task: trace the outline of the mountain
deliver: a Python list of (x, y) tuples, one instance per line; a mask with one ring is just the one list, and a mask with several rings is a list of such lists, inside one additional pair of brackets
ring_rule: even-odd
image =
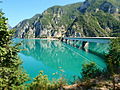
[(37, 14), (31, 18), (22, 21), (17, 25), (13, 28), (17, 30), (16, 31), (15, 37), (24, 38), (30, 38), (49, 37), (59, 37), (64, 36), (71, 37), (69, 36), (76, 37), (87, 37), (106, 36), (120, 36), (120, 0), (87, 0), (84, 2), (80, 2), (73, 4), (62, 6), (55, 6), (51, 7), (46, 10), (41, 14)]

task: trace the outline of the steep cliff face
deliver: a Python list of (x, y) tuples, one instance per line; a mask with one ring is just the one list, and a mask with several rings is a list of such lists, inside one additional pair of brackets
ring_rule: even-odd
[(16, 30), (16, 32), (15, 36), (21, 38), (30, 38), (49, 37), (56, 37), (67, 36), (78, 37), (83, 36), (81, 37), (90, 36), (119, 36), (118, 33), (120, 33), (120, 2), (116, 4), (116, 0), (113, 3), (113, 0), (86, 0), (85, 2), (81, 3), (77, 3), (69, 5), (63, 6), (56, 6), (49, 8), (41, 14), (38, 14), (34, 16), (30, 19), (27, 19), (21, 22), (13, 28), (17, 29)]
[(16, 32), (15, 37), (24, 38), (35, 38), (35, 35), (36, 37), (39, 33), (40, 35), (40, 30), (42, 30), (42, 25), (39, 20), (42, 18), (42, 15), (38, 14), (34, 16), (30, 19), (27, 19), (21, 22), (16, 26), (14, 27), (16, 30)]
[(79, 7), (81, 8), (77, 8), (81, 11), (79, 12), (85, 13), (86, 12), (97, 11), (101, 10), (105, 12), (113, 14), (111, 13), (119, 13), (120, 7), (120, 0), (87, 0)]

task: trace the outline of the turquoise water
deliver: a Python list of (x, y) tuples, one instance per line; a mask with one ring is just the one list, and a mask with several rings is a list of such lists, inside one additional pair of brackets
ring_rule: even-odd
[[(24, 68), (31, 78), (33, 78), (37, 76), (42, 69), (44, 72), (44, 74), (48, 75), (50, 80), (53, 78), (58, 78), (62, 76), (64, 76), (68, 81), (72, 81), (74, 78), (72, 77), (81, 77), (81, 73), (82, 67), (83, 64), (91, 62), (95, 62), (97, 64), (98, 68), (102, 69), (106, 67), (106, 65), (103, 59), (104, 58), (99, 57), (99, 56), (92, 53), (88, 52), (88, 50), (98, 51), (99, 53), (103, 53), (107, 52), (107, 50), (108, 44), (94, 43), (89, 43), (86, 47), (85, 46), (86, 50), (82, 50), (74, 47), (70, 45), (64, 43), (56, 40), (56, 41), (31, 39), (23, 39), (21, 48), (25, 50), (19, 53), (20, 58), (23, 60), (23, 64), (22, 64)], [(20, 39), (15, 39), (15, 42), (19, 42), (22, 40)], [(75, 44), (78, 44), (79, 46), (80, 42), (79, 42)], [(53, 73), (56, 73), (54, 76)]]

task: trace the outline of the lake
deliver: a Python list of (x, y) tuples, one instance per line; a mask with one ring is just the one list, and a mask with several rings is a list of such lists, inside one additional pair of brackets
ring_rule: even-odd
[[(52, 78), (57, 78), (64, 77), (66, 78), (68, 82), (72, 81), (75, 79), (72, 77), (76, 77), (77, 78), (78, 76), (81, 77), (82, 65), (85, 64), (92, 62), (94, 62), (96, 63), (98, 68), (103, 69), (107, 66), (106, 65), (104, 61), (104, 60), (105, 59), (98, 54), (104, 55), (102, 54), (108, 53), (108, 43), (95, 43), (90, 42), (85, 49), (86, 50), (79, 49), (72, 46), (63, 42), (57, 40), (51, 41), (53, 40), (47, 40), (29, 39), (15, 39), (14, 41), (17, 43), (21, 41), (22, 41), (22, 45), (21, 48), (24, 49), (24, 50), (19, 53), (19, 55), (23, 62), (22, 67), (23, 65), (23, 67), (32, 79), (38, 75), (41, 70), (44, 71), (44, 74), (48, 75), (50, 80), (52, 80)], [(81, 43), (80, 41), (75, 43), (78, 45), (81, 45)]]

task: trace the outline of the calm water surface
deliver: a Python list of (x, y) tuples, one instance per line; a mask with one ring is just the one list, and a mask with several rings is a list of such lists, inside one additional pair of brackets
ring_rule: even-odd
[[(62, 76), (64, 76), (68, 81), (73, 80), (73, 76), (77, 76), (81, 77), (81, 73), (82, 67), (83, 64), (91, 62), (95, 62), (97, 64), (98, 68), (102, 69), (106, 67), (106, 65), (103, 58), (88, 51), (96, 52), (101, 53), (103, 54), (108, 52), (107, 51), (108, 44), (104, 43), (89, 43), (85, 48), (87, 49), (83, 50), (79, 49), (71, 46), (71, 45), (66, 44), (59, 41), (41, 40), (29, 39), (15, 39), (15, 42), (19, 42), (22, 40), (22, 44), (21, 48), (25, 50), (19, 53), (20, 58), (23, 60), (23, 64), (22, 64), (24, 68), (29, 75), (32, 79), (38, 75), (41, 70), (45, 71), (44, 72), (44, 74), (48, 75), (50, 80), (53, 78), (58, 78)], [(81, 45), (81, 42), (77, 42), (76, 45)], [(53, 73), (56, 73), (54, 76)]]

